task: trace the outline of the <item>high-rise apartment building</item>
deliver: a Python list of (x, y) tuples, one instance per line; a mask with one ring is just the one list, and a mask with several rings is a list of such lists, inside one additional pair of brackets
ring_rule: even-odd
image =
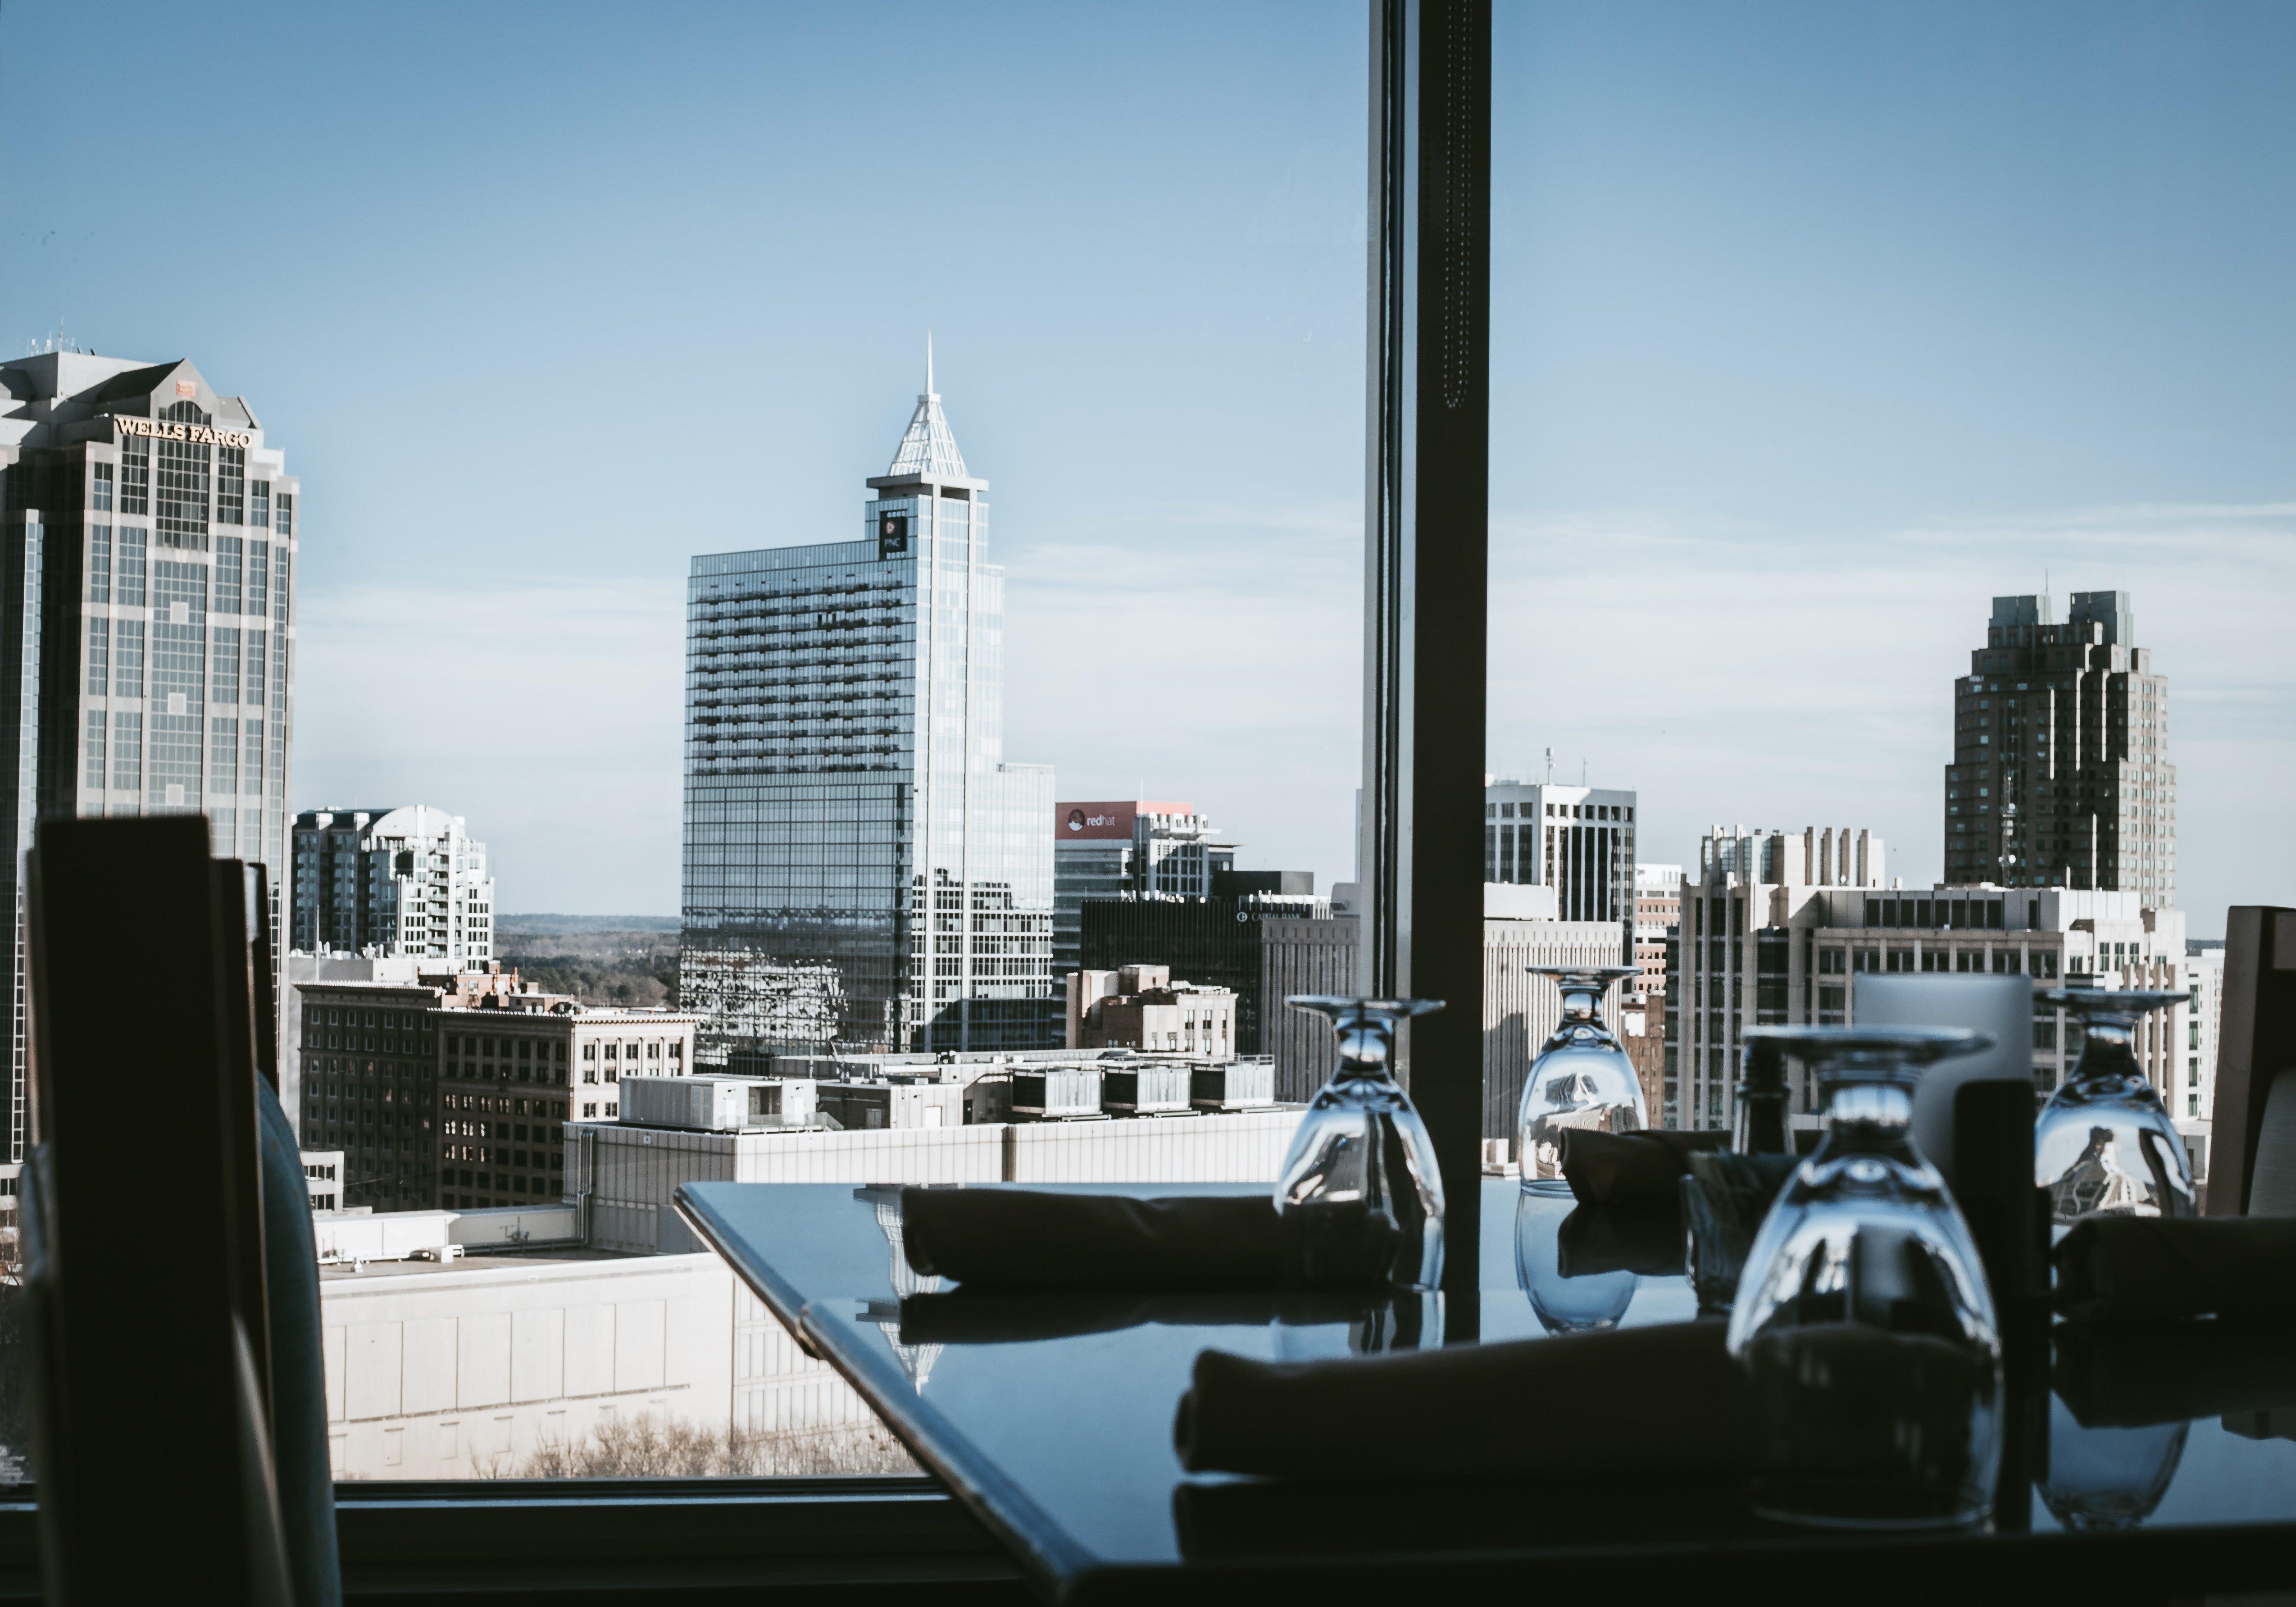
[(37, 817), (204, 812), (217, 854), (265, 864), (273, 880), (275, 939), (288, 861), (285, 807), (292, 748), (293, 570), (299, 486), (244, 398), (217, 395), (189, 361), (148, 364), (78, 352), (51, 352), (0, 363), (0, 693), (7, 702), (0, 773), (5, 776), (0, 899), (14, 932), (10, 1157), (20, 1160), (24, 1139), (24, 1032), (21, 865)]
[(1486, 881), (1549, 886), (1557, 893), (1557, 918), (1565, 921), (1629, 921), (1633, 918), (1636, 794), (1633, 791), (1523, 783), (1504, 778), (1486, 779)]
[(300, 812), (294, 820), (291, 946), (301, 953), (416, 959), (446, 970), (480, 964), (493, 957), (494, 881), (487, 873), (486, 846), (467, 837), (464, 818), (417, 804), (387, 810), (321, 809)]
[(2059, 623), (2047, 594), (1996, 597), (1986, 646), (1972, 652), (1971, 673), (1956, 681), (1955, 753), (1946, 771), (1944, 838), (1947, 881), (2134, 891), (2159, 908), (2175, 904), (2176, 772), (2168, 760), (2168, 686), (2152, 667), (2149, 651), (2136, 646), (2129, 593), (2073, 593), (2066, 620)]
[(1032, 1048), (1059, 1034), (1053, 958), (1052, 768), (1004, 762), (1002, 722), (1003, 570), (988, 562), (988, 482), (970, 475), (929, 379), (887, 474), (871, 479), (859, 539), (702, 555), (693, 560), (688, 614), (682, 1002), (705, 1015), (708, 1054), (742, 1045), (914, 1049)]
[(1212, 895), (1214, 876), (1233, 869), (1237, 845), (1187, 803), (1144, 800), (1056, 804), (1054, 825), (1054, 976), (1061, 978), (1081, 967), (1081, 906), (1085, 900), (1149, 894), (1201, 898)]

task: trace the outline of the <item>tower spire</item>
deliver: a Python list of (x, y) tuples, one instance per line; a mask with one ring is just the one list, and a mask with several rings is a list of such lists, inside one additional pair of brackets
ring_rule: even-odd
[(926, 396), (930, 398), (935, 394), (933, 361), (931, 332), (929, 329), (927, 348), (927, 375)]

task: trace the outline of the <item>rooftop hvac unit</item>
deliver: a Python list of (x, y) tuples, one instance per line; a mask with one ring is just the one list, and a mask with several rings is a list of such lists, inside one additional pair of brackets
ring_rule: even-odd
[(1234, 1062), (1224, 1065), (1200, 1065), (1191, 1070), (1191, 1103), (1200, 1111), (1225, 1111), (1268, 1106), (1274, 1103), (1274, 1067), (1271, 1060)]
[(814, 1113), (811, 1095), (816, 1085), (807, 1082), (777, 1083), (751, 1078), (699, 1076), (688, 1078), (626, 1078), (620, 1082), (619, 1118), (625, 1123), (706, 1132), (737, 1132), (747, 1128), (804, 1126)]
[(1013, 1077), (1012, 1113), (1016, 1119), (1074, 1119), (1102, 1116), (1103, 1072), (1097, 1069), (1062, 1067), (1041, 1070), (1016, 1070)]
[(1185, 1065), (1149, 1065), (1102, 1068), (1102, 1109), (1112, 1114), (1140, 1115), (1184, 1112), (1191, 1109), (1192, 1080), (1190, 1069)]

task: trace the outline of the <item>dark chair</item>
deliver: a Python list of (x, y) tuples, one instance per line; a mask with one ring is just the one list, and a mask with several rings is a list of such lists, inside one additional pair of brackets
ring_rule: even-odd
[(326, 1445), (316, 1268), (299, 1152), (276, 1095), (276, 1030), (267, 893), (261, 869), (210, 858), (203, 818), (44, 821), (28, 863), (26, 922), (31, 1138), (20, 1201), (29, 1293), (33, 1444), (45, 1599), (52, 1603), (169, 1600), (193, 1589), (210, 1600), (332, 1607), (340, 1597)]
[(2234, 906), (2228, 911), (2213, 1121), (2205, 1209), (2210, 1216), (2296, 1215), (2296, 910), (2267, 906)]

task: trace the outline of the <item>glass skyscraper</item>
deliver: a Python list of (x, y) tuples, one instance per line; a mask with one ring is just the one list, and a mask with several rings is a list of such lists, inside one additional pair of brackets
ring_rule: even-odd
[(904, 1050), (1028, 1048), (1050, 1041), (1058, 1011), (1051, 977), (1053, 769), (1004, 762), (1002, 726), (1003, 570), (988, 562), (987, 481), (970, 477), (931, 383), (928, 383), (888, 473), (871, 480), (859, 539), (695, 556), (689, 579), (681, 1004), (704, 1015), (703, 1055), (737, 1047), (845, 1047)]
[(0, 363), (0, 680), (6, 700), (4, 907), (13, 913), (15, 996), (9, 1160), (20, 1160), (24, 1138), (23, 857), (39, 817), (203, 812), (217, 855), (263, 863), (270, 871), (275, 939), (287, 865), (285, 808), (292, 737), (293, 567), (299, 484), (242, 398), (217, 395), (188, 361), (149, 365), (78, 352), (49, 352)]

